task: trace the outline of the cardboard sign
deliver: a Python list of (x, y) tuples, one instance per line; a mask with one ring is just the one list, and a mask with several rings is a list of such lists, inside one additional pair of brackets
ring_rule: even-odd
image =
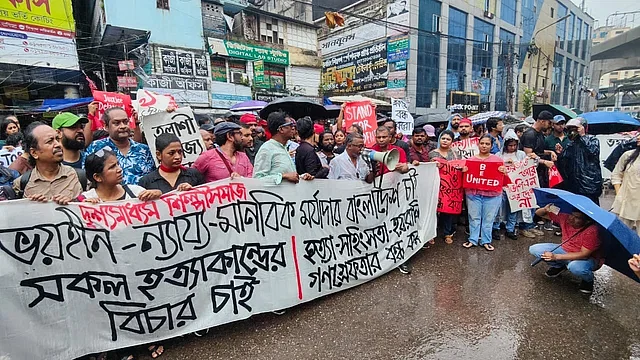
[(505, 188), (508, 198), (510, 208), (512, 213), (524, 209), (537, 208), (537, 203), (533, 188), (539, 188), (539, 183), (537, 174), (535, 161), (529, 158), (522, 161), (505, 165), (511, 183), (506, 185)]
[[(142, 128), (144, 132), (152, 154), (156, 153), (155, 142), (156, 137), (164, 133), (173, 133), (181, 140), (183, 151), (183, 165), (190, 166), (206, 148), (205, 146), (192, 110), (188, 107), (182, 107), (168, 114), (166, 111), (156, 113), (142, 118), (143, 124)], [(159, 164), (157, 158), (153, 156), (157, 166)]]
[(479, 138), (473, 137), (460, 141), (456, 141), (451, 144), (451, 148), (455, 151), (459, 159), (468, 159), (475, 156), (479, 153)]
[(406, 101), (401, 99), (392, 99), (392, 119), (396, 122), (397, 128), (397, 132), (406, 135), (411, 135), (413, 131), (414, 124), (414, 120), (408, 109), (408, 105)]
[(110, 92), (98, 91), (96, 90), (92, 92), (94, 100), (98, 103), (98, 108), (95, 115), (97, 119), (101, 119), (105, 111), (106, 110), (113, 107), (122, 107), (130, 118), (133, 112), (131, 97), (128, 95), (118, 93)]
[(21, 147), (17, 147), (10, 151), (9, 151), (3, 148), (0, 148), (0, 164), (1, 164), (6, 167), (9, 167), (17, 158), (23, 154), (23, 151)]
[(464, 175), (464, 180), (463, 187), (466, 189), (472, 189), (484, 191), (488, 191), (501, 192), (503, 186), (505, 175), (498, 170), (499, 166), (503, 166), (503, 162), (493, 161), (492, 160), (484, 161), (474, 158), (472, 159), (468, 159), (465, 164), (468, 170)]
[(444, 166), (439, 169), (440, 179), (440, 187), (438, 199), (437, 211), (441, 213), (452, 214), (460, 214), (462, 211), (462, 206), (464, 199), (464, 192), (462, 187), (463, 183), (463, 174), (461, 170), (465, 165), (465, 161), (461, 160), (447, 161), (443, 159), (435, 159)]
[(375, 133), (377, 126), (377, 120), (374, 106), (368, 101), (362, 101), (358, 102), (354, 102), (346, 103), (344, 110), (344, 118), (345, 126), (347, 129), (354, 124), (359, 125), (363, 130), (365, 147), (369, 148), (376, 144)]

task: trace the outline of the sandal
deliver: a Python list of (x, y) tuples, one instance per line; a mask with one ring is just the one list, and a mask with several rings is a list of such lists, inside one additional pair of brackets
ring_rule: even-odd
[(150, 352), (152, 358), (155, 359), (163, 354), (164, 350), (164, 347), (161, 345), (151, 345), (153, 346), (149, 346), (148, 349)]
[(431, 245), (435, 245), (435, 238), (430, 240), (427, 242)]
[(448, 244), (452, 244), (453, 242), (453, 236), (451, 235), (446, 235), (444, 238), (445, 243)]
[(476, 246), (478, 246), (468, 241), (464, 243), (461, 245), (465, 248), (471, 248)]
[(486, 249), (485, 250), (489, 251), (493, 251), (496, 249), (490, 244), (485, 244), (482, 246)]

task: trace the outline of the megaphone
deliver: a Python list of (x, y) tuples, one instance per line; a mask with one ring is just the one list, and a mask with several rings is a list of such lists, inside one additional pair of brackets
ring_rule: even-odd
[(399, 163), (400, 157), (399, 151), (397, 149), (393, 149), (389, 151), (381, 152), (375, 151), (371, 149), (363, 149), (361, 152), (361, 157), (366, 161), (377, 161), (383, 163), (388, 169), (393, 170), (398, 163)]

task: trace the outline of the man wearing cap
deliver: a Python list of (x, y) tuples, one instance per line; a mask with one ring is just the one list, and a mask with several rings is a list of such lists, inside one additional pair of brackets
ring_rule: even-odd
[(252, 177), (253, 173), (253, 167), (246, 154), (242, 152), (242, 143), (241, 128), (238, 124), (231, 122), (223, 122), (216, 125), (214, 130), (216, 147), (206, 151), (200, 155), (193, 165), (204, 177), (206, 182), (211, 182), (231, 177), (232, 179), (238, 177)]
[(585, 196), (592, 200), (595, 204), (599, 205), (599, 198), (602, 193), (602, 187), (603, 183), (600, 162), (600, 146), (599, 141), (595, 136), (586, 134), (585, 129), (586, 123), (583, 118), (578, 117), (570, 120), (566, 123), (567, 135), (569, 141), (564, 149), (559, 143), (556, 150), (561, 154), (558, 157), (558, 169), (563, 179), (563, 188), (573, 193)]
[(57, 133), (61, 140), (61, 144), (63, 149), (63, 159), (62, 164), (73, 167), (73, 168), (82, 169), (84, 160), (84, 154), (82, 150), (85, 148), (84, 126), (90, 121), (85, 117), (81, 117), (69, 112), (63, 112), (54, 117), (52, 123), (52, 127)]
[(551, 121), (552, 123), (553, 132), (545, 138), (546, 151), (556, 152), (558, 143), (564, 149), (569, 141), (565, 134), (565, 128), (566, 120), (563, 115), (555, 115)]
[(437, 136), (435, 127), (432, 125), (428, 124), (423, 126), (424, 131), (425, 130), (427, 137), (427, 141), (425, 145), (426, 145), (429, 150), (430, 151), (438, 148), (439, 144), (438, 143), (438, 136)]
[(535, 122), (532, 126), (525, 131), (520, 140), (523, 150), (527, 155), (534, 152), (537, 156), (538, 162), (537, 172), (541, 189), (542, 188), (547, 188), (549, 184), (548, 169), (554, 167), (554, 162), (557, 158), (556, 154), (552, 152), (550, 153), (546, 151), (545, 139), (544, 132), (550, 128), (550, 124), (554, 114), (546, 110), (539, 113)]
[(214, 140), (214, 125), (209, 123), (206, 123), (201, 125), (199, 131), (200, 133), (206, 148), (206, 150), (210, 150), (213, 146)]
[(257, 152), (264, 143), (258, 138), (256, 129), (258, 125), (258, 121), (256, 115), (249, 113), (245, 113), (240, 118), (240, 123), (244, 125), (249, 126), (253, 140), (253, 146), (245, 148), (245, 152), (251, 161), (254, 163)]

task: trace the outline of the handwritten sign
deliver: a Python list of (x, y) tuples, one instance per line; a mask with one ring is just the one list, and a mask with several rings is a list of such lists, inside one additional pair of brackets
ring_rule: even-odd
[(172, 95), (166, 94), (158, 94), (149, 90), (139, 89), (136, 94), (137, 102), (136, 109), (138, 116), (142, 119), (147, 116), (166, 111), (169, 106), (178, 107)]
[(98, 107), (96, 113), (96, 118), (101, 120), (105, 111), (110, 108), (115, 107), (119, 107), (123, 108), (129, 117), (131, 117), (133, 108), (132, 105), (131, 97), (128, 95), (118, 93), (95, 90), (92, 92), (94, 100), (98, 103)]
[(539, 183), (537, 174), (535, 161), (529, 158), (522, 161), (505, 165), (508, 175), (512, 182), (504, 187), (508, 197), (511, 212), (516, 212), (523, 209), (537, 208), (537, 203), (533, 188), (539, 188)]
[(467, 139), (453, 142), (450, 147), (457, 153), (458, 158), (463, 159), (468, 159), (475, 156), (479, 153), (479, 139), (476, 137), (472, 137)]
[(1, 164), (6, 167), (9, 167), (17, 158), (23, 154), (23, 151), (21, 147), (17, 147), (10, 151), (9, 151), (3, 148), (0, 148), (0, 164)]
[(345, 126), (347, 129), (354, 124), (358, 125), (363, 129), (365, 146), (370, 147), (376, 144), (375, 133), (377, 126), (376, 115), (374, 106), (368, 101), (362, 101), (358, 102), (353, 102), (347, 103), (344, 109), (344, 114)]
[(401, 99), (392, 99), (392, 119), (396, 122), (397, 126), (397, 132), (407, 135), (411, 135), (413, 131), (414, 124), (414, 120), (408, 109), (408, 105), (406, 101)]
[(464, 199), (464, 192), (462, 187), (463, 183), (463, 174), (461, 170), (464, 166), (465, 160), (460, 160), (448, 161), (441, 159), (435, 159), (443, 165), (439, 170), (440, 178), (440, 187), (438, 200), (437, 211), (441, 213), (454, 214), (460, 214), (462, 211), (462, 206)]
[[(188, 107), (184, 107), (178, 109), (171, 113), (161, 112), (148, 116), (142, 117), (144, 131), (150, 149), (153, 154), (156, 152), (155, 143), (155, 138), (164, 133), (171, 133), (176, 135), (181, 140), (184, 155), (183, 160), (183, 165), (190, 166), (206, 148), (205, 146), (192, 110)], [(159, 161), (154, 157), (157, 166)]]
[(466, 189), (474, 189), (484, 191), (488, 191), (501, 192), (505, 176), (497, 169), (504, 163), (496, 161), (484, 161), (476, 159), (468, 159), (465, 164), (468, 170), (464, 175), (463, 187)]
[(423, 164), (404, 174), (394, 173), (385, 175), (380, 189), (359, 181), (315, 181), (267, 186), (257, 179), (225, 180), (200, 186), (191, 191), (171, 193), (156, 201), (145, 202), (130, 200), (97, 204), (73, 203), (67, 206), (21, 200), (0, 202), (0, 251), (2, 302), (0, 315), (0, 358), (66, 360), (93, 353), (157, 342), (275, 310), (288, 308), (365, 283), (387, 273), (420, 251), (425, 241), (436, 236), (437, 170), (435, 164)]

